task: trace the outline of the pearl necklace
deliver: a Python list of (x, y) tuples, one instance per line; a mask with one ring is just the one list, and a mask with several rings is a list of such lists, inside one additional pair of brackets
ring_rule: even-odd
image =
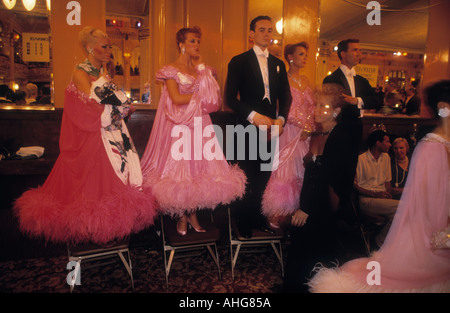
[[(402, 168), (403, 172), (403, 174), (402, 178), (400, 182), (398, 182), (398, 177), (399, 167), (399, 163), (396, 158), (395, 160), (396, 166), (396, 178), (395, 187), (397, 188), (402, 184), (404, 180), (406, 175), (405, 174), (407, 170)], [(399, 162), (402, 163), (408, 163), (408, 159), (406, 158), (407, 159), (403, 162)]]

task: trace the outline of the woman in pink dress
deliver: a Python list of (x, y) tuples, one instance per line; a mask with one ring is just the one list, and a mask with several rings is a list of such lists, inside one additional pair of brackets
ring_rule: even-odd
[(205, 231), (199, 224), (195, 212), (199, 209), (213, 209), (220, 204), (227, 204), (243, 196), (245, 191), (246, 177), (240, 168), (228, 164), (215, 133), (209, 114), (220, 109), (221, 105), (220, 88), (215, 78), (213, 68), (203, 65), (199, 52), (201, 32), (198, 27), (179, 29), (176, 38), (180, 54), (174, 63), (162, 67), (156, 74), (156, 79), (164, 83), (163, 89), (149, 141), (141, 161), (144, 178), (144, 186), (151, 187), (163, 214), (179, 218), (177, 229), (180, 235), (186, 235), (188, 221), (197, 233)]
[(58, 242), (77, 243), (88, 242), (103, 244), (123, 238), (152, 224), (157, 213), (156, 204), (150, 190), (144, 191), (142, 187), (142, 176), (139, 159), (135, 148), (123, 119), (129, 114), (130, 106), (125, 95), (119, 92), (114, 84), (106, 74), (106, 64), (111, 61), (111, 42), (103, 31), (87, 26), (80, 33), (80, 40), (87, 53), (87, 60), (77, 65), (66, 91), (59, 146), (60, 154), (51, 172), (43, 185), (25, 192), (20, 198), (15, 201), (14, 208), (19, 220), (20, 228), (29, 235), (43, 237), (47, 240)]
[(300, 194), (303, 182), (304, 172), (303, 158), (308, 151), (310, 139), (307, 134), (314, 129), (314, 97), (310, 82), (306, 76), (299, 73), (299, 70), (306, 65), (308, 46), (306, 42), (286, 45), (284, 55), (289, 64), (288, 76), (293, 100), (291, 106), (289, 114), (282, 134), (279, 138), (280, 161), (277, 165), (278, 167), (272, 173), (263, 195), (262, 206), (263, 214), (268, 217), (271, 227), (275, 228), (279, 228), (279, 223), (283, 218), (292, 214), (298, 209), (300, 201)]
[(310, 289), (314, 292), (428, 292), (450, 292), (450, 246), (449, 241), (450, 205), (450, 80), (444, 80), (429, 86), (425, 92), (428, 105), (438, 121), (438, 125), (432, 133), (428, 133), (419, 143), (414, 151), (406, 184), (394, 219), (387, 237), (382, 247), (369, 258), (356, 259), (346, 263), (341, 268), (320, 268), (310, 282)]

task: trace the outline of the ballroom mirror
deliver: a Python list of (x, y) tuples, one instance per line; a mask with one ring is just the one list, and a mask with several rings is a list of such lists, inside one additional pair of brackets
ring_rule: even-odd
[(145, 84), (148, 79), (147, 73), (140, 71), (143, 67), (141, 61), (145, 63), (145, 60), (141, 60), (141, 55), (147, 57), (145, 41), (148, 40), (149, 20), (149, 0), (137, 0), (127, 1), (109, 0), (105, 1), (106, 11), (106, 30), (113, 44), (113, 60), (115, 68), (114, 78), (115, 82), (120, 86), (135, 103), (142, 103), (143, 95), (145, 92)]
[(383, 88), (389, 83), (394, 83), (399, 92), (409, 84), (420, 87), (420, 82), (423, 75), (424, 61), (428, 31), (429, 5), (429, 0), (381, 0), (377, 1), (380, 5), (380, 25), (369, 25), (367, 21), (368, 14), (375, 8), (367, 9), (368, 1), (354, 0), (320, 0), (320, 30), (318, 42), (319, 56), (317, 61), (316, 84), (320, 85), (324, 77), (334, 71), (340, 64), (336, 51), (338, 42), (347, 38), (359, 38), (362, 55), (360, 63), (356, 68), (357, 73), (366, 77), (374, 88), (379, 87)]
[[(52, 100), (52, 76), (51, 53), (51, 34), (49, 22), (49, 10), (47, 6), (47, 1), (42, 0), (35, 1), (34, 7), (25, 8), (23, 1), (15, 1), (5, 0), (0, 5), (0, 85), (6, 85), (11, 89), (7, 92), (12, 101), (18, 105), (26, 107), (30, 105), (35, 109), (47, 109), (51, 108)], [(37, 95), (32, 97), (35, 101), (28, 99), (23, 99), (27, 84), (34, 84), (37, 88)], [(6, 5), (11, 5), (15, 2), (17, 3), (9, 10)]]

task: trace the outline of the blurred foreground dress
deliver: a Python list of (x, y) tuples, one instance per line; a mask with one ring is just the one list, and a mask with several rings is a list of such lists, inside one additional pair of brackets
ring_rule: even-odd
[[(315, 292), (351, 293), (386, 292), (450, 292), (450, 249), (434, 249), (431, 240), (434, 233), (446, 228), (450, 212), (450, 172), (448, 162), (450, 151), (450, 143), (437, 135), (430, 133), (419, 143), (414, 152), (406, 185), (390, 230), (382, 247), (369, 258), (361, 258), (350, 261), (338, 268), (320, 268), (310, 283), (310, 291)], [(372, 261), (379, 262), (379, 283), (376, 279), (373, 264), (367, 264)]]
[(220, 89), (214, 77), (212, 68), (200, 64), (197, 68), (198, 75), (196, 78), (170, 65), (163, 66), (156, 74), (156, 79), (163, 82), (169, 79), (176, 80), (181, 94), (192, 94), (191, 101), (185, 105), (175, 105), (170, 97), (165, 83), (161, 97), (149, 141), (141, 161), (142, 170), (144, 178), (144, 187), (151, 187), (163, 214), (179, 217), (186, 213), (192, 213), (199, 209), (213, 209), (220, 204), (228, 204), (245, 194), (246, 177), (243, 171), (236, 165), (232, 166), (227, 162), (216, 134), (217, 130), (213, 127), (209, 113), (219, 110), (221, 105)]
[(65, 100), (59, 144), (60, 154), (51, 172), (43, 185), (27, 191), (15, 201), (14, 208), (19, 220), (21, 230), (32, 237), (44, 237), (47, 241), (75, 243), (89, 242), (99, 244), (104, 244), (114, 240), (121, 239), (131, 234), (142, 230), (153, 223), (156, 213), (156, 204), (149, 188), (144, 192), (142, 188), (142, 176), (139, 159), (123, 118), (127, 115), (129, 107), (121, 105), (117, 106), (101, 104), (80, 90), (71, 81), (65, 92)]

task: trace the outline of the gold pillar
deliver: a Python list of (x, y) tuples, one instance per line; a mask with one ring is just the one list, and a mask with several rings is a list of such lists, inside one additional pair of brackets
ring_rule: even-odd
[[(430, 0), (430, 4), (428, 32), (426, 48), (426, 56), (424, 62), (424, 70), (423, 81), (421, 84), (422, 89), (431, 83), (441, 79), (450, 79), (450, 67), (449, 63), (450, 43), (450, 39), (448, 31), (450, 28), (450, 21), (449, 17), (450, 9), (450, 1)], [(422, 100), (421, 116), (427, 117), (431, 116), (424, 106)]]
[(51, 2), (51, 14), (50, 19), (52, 42), (52, 60), (55, 102), (55, 107), (63, 107), (65, 90), (71, 78), (72, 73), (76, 64), (82, 62), (86, 57), (85, 53), (79, 44), (78, 33), (86, 26), (94, 26), (106, 32), (105, 13), (105, 0), (99, 0), (95, 1), (87, 0), (77, 0), (81, 7), (80, 16), (81, 25), (69, 25), (67, 21), (67, 16), (73, 9), (67, 9), (67, 5), (70, 1), (65, 1), (59, 0)]

